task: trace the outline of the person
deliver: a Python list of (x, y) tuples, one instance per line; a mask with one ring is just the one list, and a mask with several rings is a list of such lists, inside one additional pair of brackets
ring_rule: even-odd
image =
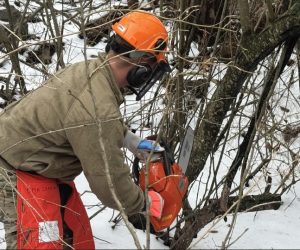
[[(167, 46), (168, 34), (162, 22), (154, 15), (146, 12), (132, 11), (111, 26), (114, 33), (108, 41), (105, 53), (98, 58), (68, 66), (49, 78), (43, 85), (7, 107), (0, 113), (0, 220), (4, 223), (6, 244), (8, 249), (25, 248), (60, 249), (70, 247), (77, 249), (91, 249), (95, 247), (88, 218), (73, 182), (74, 178), (83, 172), (92, 190), (104, 205), (114, 209), (118, 209), (107, 179), (105, 164), (109, 165), (109, 171), (115, 192), (126, 214), (130, 215), (142, 211), (145, 206), (145, 197), (139, 186), (132, 181), (129, 167), (125, 165), (122, 148), (126, 147), (139, 157), (145, 160), (151, 151), (160, 152), (164, 149), (148, 140), (144, 140), (131, 132), (124, 124), (119, 108), (123, 101), (121, 88), (128, 87), (137, 95), (138, 101), (170, 68), (165, 55)], [(163, 206), (163, 200), (155, 191), (150, 195), (152, 216), (159, 217)]]

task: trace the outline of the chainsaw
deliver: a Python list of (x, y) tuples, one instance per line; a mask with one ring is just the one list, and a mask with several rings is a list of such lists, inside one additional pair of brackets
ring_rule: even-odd
[[(148, 171), (148, 190), (152, 190), (157, 192), (161, 195), (164, 200), (164, 205), (161, 218), (150, 216), (150, 221), (153, 228), (155, 232), (158, 232), (169, 227), (173, 222), (182, 208), (182, 201), (187, 191), (188, 187), (188, 179), (184, 174), (181, 168), (175, 161), (168, 148), (165, 144), (162, 144), (166, 150), (162, 152), (162, 157), (154, 162), (149, 162)], [(133, 163), (133, 177), (136, 184), (140, 186), (144, 192), (146, 188), (145, 184), (146, 172), (146, 167), (145, 163), (141, 168), (139, 164), (140, 162), (136, 156)]]

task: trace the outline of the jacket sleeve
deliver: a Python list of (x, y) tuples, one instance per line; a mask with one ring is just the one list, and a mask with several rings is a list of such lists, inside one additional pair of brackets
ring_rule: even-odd
[(76, 155), (80, 161), (85, 175), (89, 183), (91, 189), (101, 201), (105, 205), (114, 209), (117, 209), (117, 207), (110, 190), (104, 168), (104, 154), (106, 154), (111, 177), (115, 191), (121, 203), (127, 214), (132, 214), (138, 212), (142, 209), (144, 202), (143, 194), (140, 188), (136, 185), (134, 183), (130, 177), (129, 167), (124, 164), (123, 154), (121, 149), (119, 143), (114, 140), (117, 134), (121, 136), (123, 135), (123, 131), (120, 125), (121, 121), (112, 121), (104, 122), (101, 126), (101, 139), (105, 146), (104, 153), (100, 148), (98, 131), (98, 127), (95, 125), (88, 125), (81, 128), (67, 130), (67, 137)]

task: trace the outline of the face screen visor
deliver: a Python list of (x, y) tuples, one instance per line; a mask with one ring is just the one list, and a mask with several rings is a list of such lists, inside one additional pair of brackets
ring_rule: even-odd
[(151, 74), (147, 80), (143, 82), (141, 80), (141, 83), (139, 87), (128, 86), (129, 89), (136, 94), (136, 101), (139, 101), (149, 90), (156, 82), (161, 80), (165, 73), (171, 72), (171, 69), (168, 63), (164, 61), (161, 61), (156, 65)]

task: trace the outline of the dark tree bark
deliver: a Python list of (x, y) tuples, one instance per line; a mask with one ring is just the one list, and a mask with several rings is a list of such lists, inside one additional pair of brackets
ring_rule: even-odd
[(215, 140), (219, 132), (223, 120), (231, 105), (236, 98), (244, 82), (251, 72), (253, 72), (260, 61), (266, 57), (277, 47), (285, 41), (300, 36), (300, 3), (296, 3), (285, 15), (275, 21), (270, 27), (259, 34), (250, 34), (242, 38), (241, 45), (234, 62), (228, 69), (224, 77), (216, 90), (207, 106), (201, 123), (198, 130), (196, 131), (194, 144), (190, 162), (187, 174), (190, 182), (194, 181), (203, 169), (209, 154), (212, 150)]
[[(200, 209), (196, 209), (190, 216), (184, 227), (180, 231), (175, 234), (180, 237), (174, 239), (171, 246), (171, 249), (177, 250), (187, 249), (193, 239), (202, 228), (206, 225), (214, 220), (218, 216), (222, 215), (224, 212), (219, 208), (220, 200), (210, 200), (210, 203), (206, 206)], [(266, 194), (258, 195), (245, 196), (240, 202), (239, 208), (239, 212), (246, 211), (256, 211), (267, 210), (271, 209), (276, 210), (280, 207), (281, 203), (281, 195), (274, 195), (267, 193)], [(229, 197), (229, 206), (231, 206), (239, 200), (239, 197)]]

